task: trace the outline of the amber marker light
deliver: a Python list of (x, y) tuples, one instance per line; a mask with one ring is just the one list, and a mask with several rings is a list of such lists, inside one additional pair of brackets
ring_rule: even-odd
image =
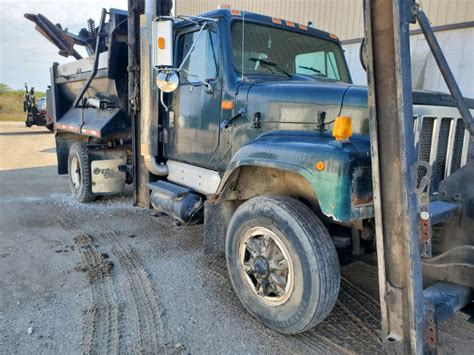
[(164, 49), (165, 47), (165, 38), (163, 37), (159, 37), (158, 40), (158, 48), (160, 49)]
[(317, 171), (321, 171), (325, 170), (325, 165), (324, 161), (318, 161), (315, 165), (315, 167)]
[(221, 109), (224, 110), (231, 110), (234, 108), (234, 104), (233, 101), (229, 100), (223, 100), (221, 104)]
[(352, 138), (352, 122), (351, 117), (347, 116), (338, 116), (335, 120), (333, 127), (332, 134), (334, 138), (335, 136), (336, 141), (347, 141), (351, 136)]

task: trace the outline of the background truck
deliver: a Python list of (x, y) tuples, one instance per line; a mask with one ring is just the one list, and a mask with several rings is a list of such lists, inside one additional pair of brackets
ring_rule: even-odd
[(53, 128), (53, 121), (48, 117), (46, 109), (46, 96), (40, 97), (36, 103), (35, 89), (32, 86), (29, 90), (27, 84), (25, 84), (25, 93), (23, 105), (23, 109), (26, 114), (25, 124), (28, 128), (34, 125), (42, 126), (46, 126), (51, 132)]
[[(228, 271), (237, 296), (248, 311), (271, 328), (283, 333), (299, 333), (317, 325), (329, 314), (337, 299), (340, 280), (339, 265), (357, 257), (370, 259), (374, 251), (374, 216), (367, 88), (353, 85), (339, 40), (335, 35), (298, 23), (228, 8), (223, 8), (195, 17), (170, 17), (170, 2), (130, 2), (129, 12), (113, 9), (103, 10), (99, 27), (89, 21), (89, 28), (73, 35), (52, 24), (42, 15), (27, 15), (60, 50), (60, 54), (76, 56), (77, 61), (63, 65), (54, 64), (51, 70), (51, 89), (48, 95), (48, 109), (54, 117), (59, 174), (68, 174), (73, 195), (79, 202), (90, 202), (98, 196), (122, 192), (125, 183), (133, 183), (135, 203), (169, 214), (182, 223), (204, 223), (206, 253), (226, 255)], [(415, 179), (427, 205), (423, 218), (426, 224), (420, 246), (425, 262), (423, 269), (426, 287), (439, 279), (468, 287), (474, 286), (472, 267), (468, 266), (473, 244), (473, 207), (452, 196), (472, 194), (472, 162), (468, 164), (469, 134), (451, 96), (432, 92), (413, 92), (413, 128), (419, 165)], [(73, 48), (74, 43), (85, 46), (91, 56), (83, 59)], [(450, 269), (444, 273), (439, 272), (444, 257), (449, 259)], [(456, 188), (445, 182), (457, 178)], [(470, 108), (474, 109), (474, 100), (466, 100)], [(447, 237), (454, 228), (457, 238)]]

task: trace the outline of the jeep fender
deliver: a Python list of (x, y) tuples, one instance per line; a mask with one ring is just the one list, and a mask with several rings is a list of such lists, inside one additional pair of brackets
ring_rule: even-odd
[[(347, 222), (373, 217), (372, 185), (370, 163), (370, 144), (367, 138), (361, 137), (352, 137), (349, 142), (336, 142), (330, 135), (317, 132), (299, 131), (272, 131), (259, 136), (239, 149), (232, 159), (217, 190), (221, 200), (238, 199), (231, 192), (238, 183), (240, 170), (249, 167), (269, 168), (292, 173), (302, 177), (310, 186), (322, 213), (336, 221)], [(316, 169), (317, 162), (324, 163), (324, 169)], [(291, 184), (291, 180), (286, 183)]]

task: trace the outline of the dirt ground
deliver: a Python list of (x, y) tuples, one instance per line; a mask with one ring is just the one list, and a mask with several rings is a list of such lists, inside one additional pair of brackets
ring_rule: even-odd
[[(379, 314), (376, 268), (359, 261), (343, 268), (342, 290), (335, 308), (327, 320), (313, 330), (297, 336), (284, 336), (267, 329), (244, 311), (234, 294), (222, 260), (204, 256), (202, 248), (202, 226), (179, 227), (168, 217), (157, 215), (152, 211), (132, 207), (130, 195), (105, 199), (89, 204), (78, 204), (70, 197), (67, 177), (56, 175), (54, 144), (54, 136), (44, 128), (26, 128), (20, 123), (0, 123), (0, 354), (28, 353), (238, 353), (378, 353), (382, 351), (379, 336)], [(440, 326), (440, 353), (468, 353), (474, 349), (474, 325), (472, 316), (462, 312)]]

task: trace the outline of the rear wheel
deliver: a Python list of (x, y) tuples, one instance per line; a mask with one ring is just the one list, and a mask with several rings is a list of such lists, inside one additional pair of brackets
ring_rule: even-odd
[(300, 333), (313, 327), (325, 319), (335, 304), (339, 290), (340, 272), (336, 250), (331, 238), (323, 224), (311, 210), (299, 201), (289, 197), (266, 196), (252, 199), (241, 205), (234, 214), (227, 229), (226, 250), (227, 266), (234, 289), (244, 307), (255, 317), (274, 330), (289, 334)]
[(75, 143), (71, 146), (69, 154), (68, 162), (69, 184), (73, 195), (76, 200), (80, 202), (91, 202), (95, 197), (92, 191), (92, 187), (90, 166), (87, 145), (86, 143), (81, 142), (79, 143)]

